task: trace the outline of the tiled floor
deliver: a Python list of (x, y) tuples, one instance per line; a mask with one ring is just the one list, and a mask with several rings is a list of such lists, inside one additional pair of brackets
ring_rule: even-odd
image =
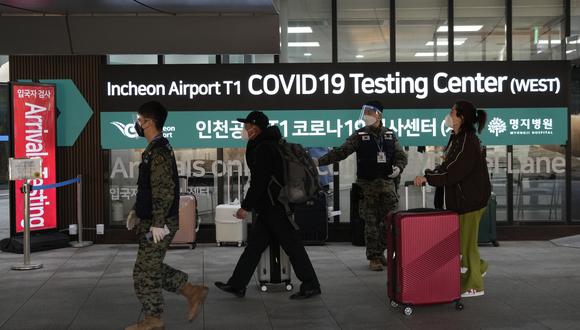
[[(509, 329), (580, 329), (580, 250), (576, 248), (559, 247), (550, 242), (502, 242), (501, 247), (481, 247), (482, 254), (490, 263), (486, 284), (486, 296), (464, 299), (465, 311), (457, 312), (451, 304), (416, 308), (412, 316), (406, 317), (401, 312), (390, 307), (386, 295), (386, 272), (370, 272), (364, 259), (364, 249), (346, 244), (330, 244), (320, 247), (307, 247), (322, 284), (323, 295), (306, 301), (291, 301), (285, 291), (260, 293), (254, 280), (249, 287), (245, 298), (240, 299), (221, 292), (213, 286), (213, 282), (227, 279), (242, 250), (238, 248), (201, 245), (196, 250), (170, 250), (166, 262), (187, 271), (191, 281), (210, 285), (210, 293), (202, 312), (192, 324), (185, 321), (185, 303), (182, 297), (166, 292), (166, 329), (418, 329)], [(140, 318), (139, 306), (133, 291), (131, 273), (136, 254), (136, 245), (98, 245), (82, 249), (71, 248), (33, 253), (33, 262), (43, 262), (44, 268), (36, 271), (18, 272), (10, 270), (11, 265), (21, 261), (22, 255), (0, 253), (0, 329), (120, 329)]]

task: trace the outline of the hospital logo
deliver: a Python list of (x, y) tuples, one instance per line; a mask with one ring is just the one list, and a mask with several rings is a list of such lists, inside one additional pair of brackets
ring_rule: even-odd
[(497, 117), (495, 117), (489, 122), (488, 127), (488, 131), (493, 134), (497, 137), (502, 133), (506, 132), (507, 128), (507, 126), (505, 122), (501, 119)]
[(120, 122), (116, 121), (112, 121), (114, 122), (109, 122), (113, 125), (118, 128), (123, 135), (129, 138), (138, 138), (138, 134), (136, 132), (134, 125), (134, 123), (124, 124)]

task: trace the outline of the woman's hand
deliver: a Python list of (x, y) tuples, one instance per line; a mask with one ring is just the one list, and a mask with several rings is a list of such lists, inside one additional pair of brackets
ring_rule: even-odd
[(427, 179), (423, 176), (416, 176), (415, 180), (414, 181), (416, 186), (421, 186), (426, 183), (427, 183)]

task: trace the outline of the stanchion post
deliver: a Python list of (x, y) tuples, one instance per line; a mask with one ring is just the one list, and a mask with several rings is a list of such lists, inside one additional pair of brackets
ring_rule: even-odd
[(82, 175), (77, 175), (78, 180), (77, 183), (77, 222), (78, 240), (70, 243), (72, 247), (80, 248), (89, 246), (93, 244), (93, 241), (83, 241), (83, 232), (82, 209)]
[(26, 181), (22, 186), (22, 193), (24, 193), (24, 221), (23, 244), (23, 255), (24, 260), (23, 264), (19, 264), (12, 266), (12, 270), (32, 270), (41, 268), (44, 266), (41, 264), (32, 264), (30, 254), (30, 194), (31, 186), (26, 179)]

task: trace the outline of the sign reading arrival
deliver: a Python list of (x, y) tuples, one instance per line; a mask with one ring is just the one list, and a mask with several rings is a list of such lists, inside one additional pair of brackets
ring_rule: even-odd
[[(13, 152), (15, 158), (41, 158), (42, 162), (40, 177), (30, 181), (35, 186), (56, 183), (56, 126), (55, 87), (50, 85), (12, 84), (13, 124)], [(57, 210), (56, 189), (48, 190), (33, 190), (30, 195), (30, 227), (33, 231), (57, 228)], [(17, 233), (23, 231), (24, 223), (23, 196), (19, 189), (25, 181), (19, 180), (14, 182), (17, 189), (13, 189), (14, 208), (16, 224), (14, 228)]]
[(448, 108), (458, 99), (468, 99), (480, 107), (508, 108), (541, 107), (558, 107), (567, 106), (569, 75), (569, 63), (564, 61), (527, 62), (398, 63), (284, 64), (208, 65), (130, 65), (126, 66), (110, 65), (105, 67), (101, 89), (103, 93), (103, 107), (105, 111), (134, 111), (140, 104), (155, 98), (174, 111), (218, 110), (224, 109), (237, 110), (272, 109), (282, 110), (305, 109), (348, 109), (357, 108), (367, 100), (378, 99), (388, 108)]

